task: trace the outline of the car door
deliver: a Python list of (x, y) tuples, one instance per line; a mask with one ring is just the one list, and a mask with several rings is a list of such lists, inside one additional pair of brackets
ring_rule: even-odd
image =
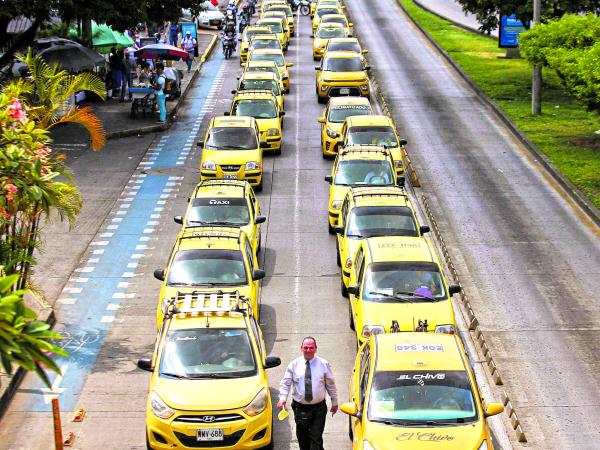
[(357, 387), (357, 391), (355, 394), (355, 400), (352, 400), (357, 404), (357, 409), (361, 414), (361, 418), (353, 417), (353, 424), (354, 442), (362, 442), (363, 438), (363, 421), (367, 420), (366, 405), (367, 391), (369, 379), (371, 362), (371, 354), (369, 342), (364, 344), (359, 370)]
[(255, 280), (252, 276), (254, 269), (258, 269), (258, 264), (257, 260), (256, 255), (253, 248), (248, 239), (244, 239), (244, 250), (246, 254), (247, 259), (249, 268), (249, 275), (252, 281), (250, 282), (251, 292), (251, 298), (253, 309), (255, 309), (255, 314), (258, 314), (258, 302), (260, 291), (260, 280)]
[(344, 271), (345, 267), (345, 263), (348, 256), (347, 251), (346, 240), (347, 242), (346, 233), (347, 217), (349, 205), (349, 198), (347, 195), (344, 200), (340, 211), (340, 215), (338, 221), (338, 226), (342, 228), (343, 232), (336, 234), (337, 242), (337, 249), (339, 257), (339, 264)]
[[(354, 257), (353, 265), (350, 271), (349, 287), (354, 285), (358, 286), (359, 291), (358, 295), (349, 294), (349, 297), (352, 309), (354, 324), (358, 326), (357, 320), (359, 313), (358, 309), (360, 308), (359, 302), (360, 292), (360, 288), (362, 281), (364, 277), (364, 252), (362, 246), (358, 249), (355, 259)], [(359, 333), (359, 328), (356, 328), (357, 334)]]

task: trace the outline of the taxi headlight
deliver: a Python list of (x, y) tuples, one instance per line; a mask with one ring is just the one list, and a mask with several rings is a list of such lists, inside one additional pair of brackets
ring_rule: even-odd
[(268, 404), (268, 393), (264, 387), (254, 398), (242, 411), (249, 416), (255, 416), (263, 412), (266, 408)]
[(258, 170), (260, 169), (260, 165), (259, 162), (252, 161), (246, 163), (245, 168), (246, 171), (251, 170)]
[(377, 325), (365, 325), (363, 328), (362, 333), (362, 337), (364, 338), (368, 338), (372, 335), (385, 334), (385, 330), (383, 326)]
[(487, 440), (484, 440), (480, 446), (478, 450), (488, 450)]
[(363, 440), (363, 449), (366, 450), (375, 450), (375, 449), (368, 440)]
[(210, 161), (205, 161), (204, 163), (203, 161), (201, 168), (204, 170), (216, 170), (216, 165), (214, 162)]
[(267, 130), (267, 136), (277, 136), (279, 133), (278, 129), (276, 128), (271, 128)]
[(352, 258), (348, 257), (345, 263), (345, 268), (347, 269), (351, 269), (352, 267)]
[(325, 84), (322, 84), (321, 87), (321, 91), (326, 91), (328, 88), (329, 87)]
[(175, 411), (168, 407), (155, 391), (150, 394), (149, 401), (150, 407), (154, 415), (162, 419), (168, 419), (174, 415)]
[(368, 85), (366, 84), (362, 84), (364, 85), (360, 85), (360, 87), (362, 90), (366, 90), (368, 89)]
[(327, 136), (333, 139), (335, 139), (337, 137), (337, 133), (334, 131), (328, 128), (326, 128), (326, 132)]
[(332, 210), (339, 210), (341, 206), (342, 202), (342, 200), (333, 200), (330, 206)]
[(454, 334), (455, 334), (455, 329), (454, 325), (450, 324), (443, 324), (441, 325), (437, 325), (435, 328), (435, 333)]

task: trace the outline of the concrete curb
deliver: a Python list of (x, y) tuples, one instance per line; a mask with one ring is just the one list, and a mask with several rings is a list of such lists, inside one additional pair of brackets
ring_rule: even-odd
[[(0, 419), (2, 417), (8, 407), (22, 380), (25, 376), (27, 372), (24, 368), (18, 367), (10, 379), (6, 388), (0, 397)], [(52, 328), (56, 322), (56, 318), (52, 307), (48, 307), (41, 310), (38, 316), (38, 320), (47, 323)]]
[(593, 205), (586, 197), (583, 192), (562, 174), (550, 160), (526, 135), (510, 118), (451, 57), (433, 38), (421, 25), (416, 22), (404, 7), (399, 0), (396, 0), (399, 6), (410, 20), (421, 32), (426, 38), (448, 62), (472, 89), (477, 94), (481, 101), (495, 113), (519, 141), (554, 180), (562, 188), (572, 201), (576, 203), (587, 216), (598, 226), (600, 226), (600, 210)]
[(128, 129), (111, 132), (106, 133), (106, 139), (112, 139), (151, 133), (165, 130), (170, 128), (174, 122), (174, 120), (181, 105), (185, 99), (189, 90), (199, 75), (202, 65), (212, 52), (215, 46), (217, 35), (214, 35), (205, 51), (200, 58), (200, 63), (193, 73), (189, 82), (181, 94), (172, 110), (168, 113), (167, 122), (164, 126), (159, 124), (130, 129)]

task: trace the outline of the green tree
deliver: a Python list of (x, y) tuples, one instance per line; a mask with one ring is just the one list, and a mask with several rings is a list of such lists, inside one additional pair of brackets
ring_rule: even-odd
[(19, 366), (28, 371), (35, 372), (49, 388), (50, 384), (45, 368), (60, 374), (60, 370), (52, 359), (51, 354), (67, 357), (67, 352), (50, 341), (61, 338), (61, 335), (50, 330), (50, 326), (43, 322), (37, 321), (35, 313), (24, 305), (23, 296), (27, 291), (13, 289), (18, 279), (17, 275), (0, 277), (0, 363), (3, 371), (11, 375), (15, 366)]

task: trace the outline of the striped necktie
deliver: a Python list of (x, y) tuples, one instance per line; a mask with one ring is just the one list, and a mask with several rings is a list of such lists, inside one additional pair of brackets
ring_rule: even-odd
[(313, 398), (312, 385), (312, 377), (310, 365), (310, 361), (306, 360), (305, 381), (305, 395), (304, 397), (306, 402), (308, 403), (312, 402)]

